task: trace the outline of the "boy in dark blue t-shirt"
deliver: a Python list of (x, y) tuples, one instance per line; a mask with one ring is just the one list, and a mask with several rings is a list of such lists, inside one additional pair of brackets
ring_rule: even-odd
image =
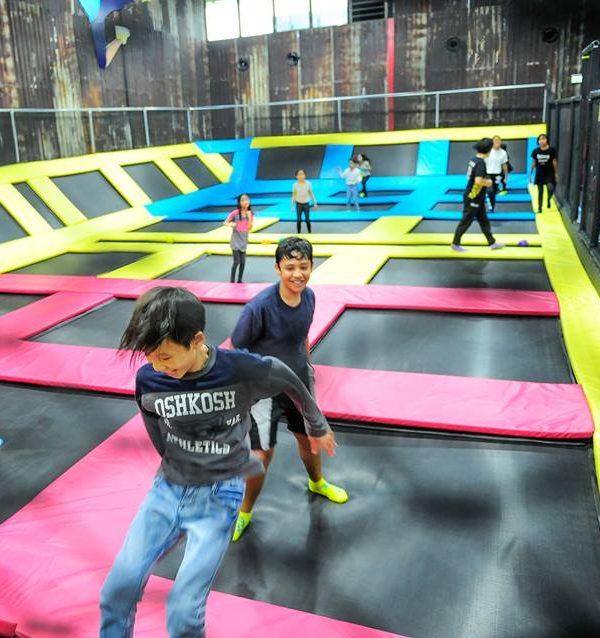
[(493, 146), (493, 140), (489, 138), (483, 138), (473, 146), (477, 153), (469, 162), (467, 172), (468, 181), (463, 197), (463, 213), (462, 218), (456, 228), (451, 248), (457, 252), (467, 252), (461, 244), (462, 237), (476, 218), (491, 250), (503, 248), (504, 244), (496, 242), (491, 230), (491, 226), (485, 208), (485, 200), (486, 188), (492, 187), (492, 180), (487, 177), (487, 171), (485, 159), (489, 156)]
[[(288, 365), (304, 383), (312, 391), (312, 368), (309, 362), (309, 348), (308, 335), (315, 308), (315, 294), (307, 285), (312, 271), (313, 258), (312, 247), (309, 241), (296, 237), (288, 237), (279, 243), (276, 253), (276, 269), (281, 281), (261, 292), (246, 305), (232, 334), (233, 347), (247, 349), (258, 354), (276, 357)], [(299, 454), (309, 475), (308, 489), (334, 502), (343, 503), (349, 499), (345, 490), (327, 482), (323, 476), (320, 454), (307, 438), (303, 417), (284, 394), (256, 402), (252, 409), (251, 444), (254, 451), (268, 468), (274, 453), (278, 422), (283, 416), (287, 420), (288, 428), (297, 439)], [(261, 491), (264, 479), (263, 475), (248, 478), (246, 482), (246, 492), (232, 540), (237, 541), (251, 521), (253, 506)]]
[(230, 541), (244, 493), (244, 478), (264, 472), (261, 463), (251, 452), (248, 437), (250, 422), (249, 410), (255, 401), (284, 392), (303, 414), (309, 439), (314, 449), (334, 454), (335, 442), (333, 434), (306, 387), (287, 366), (277, 359), (211, 347), (204, 342), (205, 312), (203, 304), (187, 289), (156, 287), (140, 298), (121, 342), (121, 348), (144, 354), (150, 363), (139, 369), (136, 379), (136, 400), (149, 436), (162, 460), (158, 474), (131, 525), (124, 543), (102, 587), (100, 638), (120, 638), (133, 635), (135, 611), (155, 562), (177, 542), (181, 535), (186, 535), (185, 554), (167, 603), (167, 630), (170, 637), (205, 637), (205, 609), (208, 592)]

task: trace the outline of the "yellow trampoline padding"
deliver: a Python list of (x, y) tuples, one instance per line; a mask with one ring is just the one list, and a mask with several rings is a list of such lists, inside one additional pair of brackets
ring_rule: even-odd
[(376, 246), (372, 247), (364, 246), (355, 246), (353, 247), (338, 247), (335, 254), (328, 259), (316, 269), (311, 277), (311, 282), (321, 284), (354, 284), (359, 285), (368, 283), (388, 259), (389, 254), (385, 247)]
[(520, 125), (488, 126), (453, 128), (421, 129), (385, 132), (358, 132), (260, 137), (256, 137), (252, 140), (251, 148), (271, 148), (293, 146), (305, 146), (334, 144), (343, 145), (380, 145), (410, 143), (435, 140), (468, 141), (498, 135), (505, 139), (518, 139), (537, 136), (546, 132), (546, 124), (526, 124)]
[(179, 167), (171, 158), (158, 158), (154, 161), (158, 167), (176, 187), (181, 193), (186, 194), (194, 192), (199, 189), (194, 183)]
[[(102, 277), (115, 278), (154, 279), (163, 275), (196, 259), (202, 255), (216, 255), (231, 256), (231, 250), (228, 244), (154, 244), (153, 253), (133, 263), (101, 275)], [(115, 250), (127, 252), (131, 251), (148, 252), (148, 244), (127, 244), (102, 242), (98, 244), (88, 244), (77, 248), (74, 252), (95, 252)], [(247, 254), (251, 256), (265, 256), (274, 257), (276, 245), (258, 245), (256, 246), (249, 246)], [(313, 254), (318, 257), (329, 257), (334, 246), (316, 247)]]
[(233, 167), (220, 153), (206, 153), (197, 147), (196, 148), (196, 153), (209, 170), (222, 182), (228, 182), (230, 179), (233, 172)]
[(18, 190), (13, 186), (9, 184), (0, 184), (0, 203), (29, 235), (33, 235), (52, 232), (52, 228)]
[[(399, 243), (406, 245), (417, 245), (421, 244), (430, 245), (444, 245), (448, 246), (452, 243), (453, 235), (448, 233), (417, 233), (405, 235)], [(537, 247), (541, 246), (541, 237), (537, 234), (494, 234), (495, 237), (498, 242), (506, 244), (509, 247), (517, 247), (520, 241), (526, 240), (531, 248), (533, 246)], [(483, 235), (479, 233), (467, 233), (462, 237), (461, 244), (465, 246), (482, 246), (487, 247), (487, 241)], [(510, 255), (516, 255), (512, 259), (531, 259), (528, 256), (529, 247), (519, 247), (520, 252), (519, 256), (513, 251)], [(499, 252), (503, 252), (505, 248), (498, 251), (489, 251), (495, 258)], [(533, 257), (536, 259), (540, 257)]]
[(135, 164), (154, 161), (160, 158), (170, 158), (195, 155), (204, 161), (203, 157), (205, 154), (194, 143), (187, 143), (165, 146), (160, 146), (129, 150), (99, 153), (59, 159), (20, 163), (6, 166), (0, 168), (0, 183), (11, 183), (30, 180), (39, 177), (49, 177), (74, 174), (96, 170), (105, 162), (115, 165)]
[(129, 174), (126, 172), (122, 166), (104, 160), (98, 164), (98, 168), (104, 176), (127, 202), (132, 206), (142, 206), (151, 203), (151, 199), (148, 196)]
[[(202, 246), (198, 245), (179, 245), (176, 247), (163, 245), (152, 254), (138, 260), (133, 263), (103, 274), (98, 276), (106, 278), (151, 279), (159, 277), (195, 259), (200, 256), (205, 252)], [(130, 246), (127, 250), (134, 250)]]
[[(581, 384), (586, 395), (595, 425), (594, 451), (597, 474), (600, 482), (600, 333), (599, 327), (600, 309), (600, 298), (580, 261), (575, 248), (564, 225), (561, 215), (553, 203), (552, 208), (537, 216), (537, 223), (544, 247), (544, 258), (549, 277), (560, 304), (560, 314), (563, 333), (567, 351), (577, 382)], [(532, 195), (537, 196), (532, 187)]]
[(67, 225), (76, 224), (87, 221), (87, 218), (81, 212), (49, 177), (36, 177), (27, 181), (31, 187), (54, 213)]
[[(142, 219), (148, 217), (148, 211), (142, 207), (118, 212), (89, 220), (82, 223), (55, 230), (51, 232), (3, 243), (0, 252), (0, 273), (8, 272), (70, 251), (77, 252), (81, 246), (86, 253), (85, 247), (97, 240), (113, 228), (119, 227), (124, 230), (140, 225)], [(149, 252), (147, 244), (141, 251)], [(126, 244), (127, 250), (131, 250), (131, 244)]]

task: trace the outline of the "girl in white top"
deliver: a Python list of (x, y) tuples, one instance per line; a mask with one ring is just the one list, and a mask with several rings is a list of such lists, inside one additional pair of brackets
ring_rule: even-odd
[(487, 174), (492, 181), (492, 185), (488, 190), (488, 194), (491, 210), (491, 212), (494, 212), (496, 201), (496, 197), (500, 184), (506, 184), (508, 177), (508, 156), (507, 151), (502, 148), (502, 139), (498, 136), (493, 136), (493, 146), (489, 156), (485, 159)]
[(358, 189), (363, 178), (361, 172), (356, 163), (353, 159), (349, 160), (348, 168), (343, 171), (338, 169), (339, 174), (345, 180), (346, 188), (347, 208), (354, 206), (355, 210), (359, 212), (359, 200)]
[(311, 233), (310, 213), (311, 199), (315, 209), (319, 207), (313, 192), (311, 183), (306, 178), (306, 172), (302, 169), (297, 169), (296, 174), (297, 180), (293, 187), (292, 196), (292, 211), (295, 205), (297, 217), (297, 233), (301, 232), (302, 215), (304, 215), (308, 233)]

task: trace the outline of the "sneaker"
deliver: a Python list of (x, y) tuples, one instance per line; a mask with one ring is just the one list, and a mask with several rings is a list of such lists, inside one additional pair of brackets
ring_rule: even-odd
[(365, 196), (365, 194), (361, 192), (359, 195), (359, 197), (364, 198)]
[(333, 502), (341, 504), (347, 502), (349, 497), (347, 492), (342, 488), (329, 483), (324, 478), (317, 482), (313, 482), (310, 478), (308, 481), (308, 488), (310, 492), (321, 495), (322, 496)]
[(464, 253), (468, 250), (459, 244), (452, 244), (451, 247), (451, 249), (457, 252)]
[(252, 516), (252, 512), (241, 512), (240, 510), (236, 523), (232, 539), (233, 542), (237, 542), (243, 534), (251, 522)]
[(498, 192), (498, 196), (506, 196), (508, 194), (508, 190), (506, 189)]
[(495, 242), (491, 244), (490, 243), (489, 247), (491, 250), (495, 250), (500, 249), (505, 247), (505, 244), (503, 243)]

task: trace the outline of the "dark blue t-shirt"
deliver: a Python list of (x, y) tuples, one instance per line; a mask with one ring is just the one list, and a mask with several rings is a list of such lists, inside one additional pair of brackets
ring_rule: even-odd
[(306, 341), (315, 310), (315, 294), (309, 287), (303, 291), (300, 304), (296, 307), (289, 306), (282, 299), (279, 292), (279, 283), (267, 288), (247, 303), (232, 334), (232, 342), (236, 348), (243, 348), (255, 353), (276, 357), (288, 365), (304, 382), (308, 385), (308, 359), (306, 351)]

